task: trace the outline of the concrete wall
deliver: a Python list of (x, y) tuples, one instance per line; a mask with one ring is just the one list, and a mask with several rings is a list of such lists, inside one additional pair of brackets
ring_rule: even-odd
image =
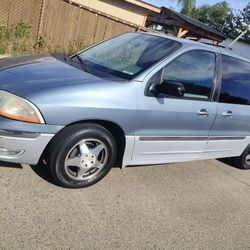
[(73, 1), (78, 3), (105, 13), (119, 18), (137, 25), (144, 26), (146, 20), (147, 10), (143, 8), (127, 2), (119, 0), (75, 0)]

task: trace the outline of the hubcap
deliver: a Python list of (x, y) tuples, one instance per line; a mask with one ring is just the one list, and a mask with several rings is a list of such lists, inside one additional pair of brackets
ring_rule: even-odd
[(80, 181), (92, 178), (100, 172), (104, 167), (107, 161), (108, 157), (108, 151), (106, 145), (102, 141), (95, 139), (86, 139), (81, 141), (72, 147), (66, 157), (64, 166), (66, 174), (72, 179)]
[(246, 164), (250, 165), (250, 155), (249, 153), (246, 157)]

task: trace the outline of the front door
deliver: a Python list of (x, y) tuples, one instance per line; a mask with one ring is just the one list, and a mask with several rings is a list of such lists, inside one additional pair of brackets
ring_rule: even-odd
[(185, 89), (185, 93), (183, 97), (178, 97), (169, 95), (151, 96), (144, 93), (140, 99), (138, 114), (136, 119), (135, 146), (133, 156), (133, 162), (136, 164), (152, 164), (183, 161), (199, 159), (207, 143), (209, 131), (215, 119), (217, 108), (217, 103), (212, 101), (213, 92), (215, 80), (216, 62), (217, 57), (215, 53), (209, 51), (197, 50), (191, 50), (179, 56), (152, 77), (148, 82), (161, 81), (163, 85), (169, 82), (177, 82), (182, 84)]

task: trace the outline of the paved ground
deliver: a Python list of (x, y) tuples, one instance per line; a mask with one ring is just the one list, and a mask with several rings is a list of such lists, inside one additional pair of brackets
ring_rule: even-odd
[(71, 248), (94, 249), (250, 249), (250, 171), (242, 171), (218, 161), (213, 160), (151, 167), (131, 167), (123, 171), (119, 169), (113, 169), (107, 177), (98, 184), (87, 189), (75, 190), (68, 190), (55, 186), (50, 179), (45, 168), (31, 168), (27, 166), (20, 168), (1, 163), (0, 171), (0, 198), (1, 202), (0, 217), (0, 249), (67, 249)]
[(0, 59), (7, 57), (9, 56), (7, 55), (0, 55)]

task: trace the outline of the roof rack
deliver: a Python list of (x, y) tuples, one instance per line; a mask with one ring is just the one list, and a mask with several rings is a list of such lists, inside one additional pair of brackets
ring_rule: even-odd
[(222, 45), (212, 44), (213, 43), (203, 42), (199, 41), (200, 43), (208, 45), (222, 48), (232, 50), (232, 48), (231, 47), (227, 47)]

